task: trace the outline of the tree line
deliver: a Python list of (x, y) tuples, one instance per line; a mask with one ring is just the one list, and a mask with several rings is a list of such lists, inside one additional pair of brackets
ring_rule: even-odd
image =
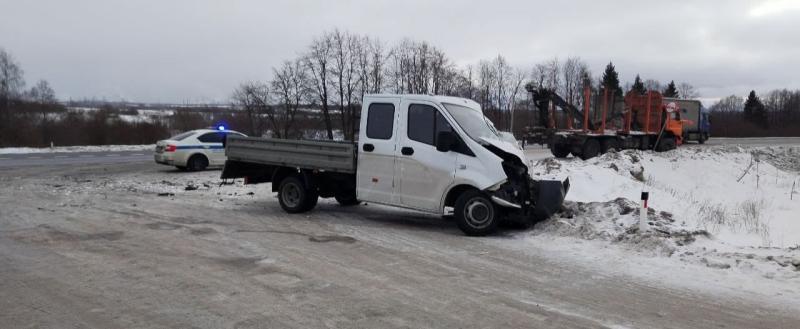
[(0, 147), (24, 146), (43, 147), (51, 144), (60, 145), (146, 144), (153, 143), (156, 138), (166, 137), (169, 133), (166, 125), (161, 123), (137, 122), (127, 122), (119, 118), (119, 110), (106, 106), (95, 111), (85, 112), (68, 109), (57, 101), (56, 93), (46, 80), (37, 81), (33, 86), (27, 89), (23, 69), (10, 53), (0, 47)]
[[(501, 54), (466, 65), (458, 65), (441, 49), (427, 42), (410, 39), (388, 44), (375, 37), (336, 29), (317, 36), (296, 56), (273, 68), (271, 76), (263, 80), (242, 82), (231, 94), (232, 111), (222, 113), (200, 109), (180, 109), (166, 121), (144, 122), (127, 122), (119, 118), (118, 112), (126, 109), (108, 108), (87, 114), (70, 111), (56, 101), (55, 92), (44, 79), (26, 90), (22, 69), (6, 51), (0, 49), (0, 146), (28, 145), (43, 146), (56, 139), (61, 144), (130, 143), (151, 142), (177, 131), (206, 127), (222, 120), (248, 135), (287, 138), (321, 138), (354, 140), (357, 131), (361, 98), (367, 93), (430, 94), (456, 96), (475, 100), (499, 129), (512, 131), (519, 136), (526, 126), (539, 124), (525, 86), (554, 90), (572, 104), (583, 108), (585, 85), (591, 88), (590, 111), (593, 118), (598, 118), (600, 99), (607, 89), (612, 112), (620, 110), (624, 92), (656, 90), (668, 97), (692, 99), (701, 96), (690, 83), (670, 81), (665, 83), (652, 79), (644, 79), (637, 74), (633, 82), (622, 84), (614, 64), (609, 63), (598, 77), (594, 75), (586, 62), (579, 57), (551, 58), (528, 67), (513, 65)], [(798, 91), (776, 90), (759, 99), (753, 91), (747, 101), (737, 96), (725, 97), (712, 106), (714, 134), (732, 136), (797, 134)], [(73, 132), (77, 127), (97, 131), (94, 138)], [(108, 127), (142, 137), (126, 139), (115, 134)]]
[[(519, 134), (534, 116), (524, 112), (531, 109), (531, 101), (524, 88), (527, 84), (556, 91), (570, 103), (582, 107), (584, 86), (589, 85), (595, 97), (607, 87), (613, 89), (611, 104), (622, 100), (623, 90), (613, 63), (609, 63), (601, 77), (595, 81), (587, 63), (579, 57), (569, 57), (562, 61), (555, 57), (529, 67), (514, 66), (502, 55), (459, 66), (439, 48), (424, 41), (404, 39), (390, 47), (377, 38), (336, 29), (315, 37), (298, 56), (273, 69), (272, 77), (265, 81), (246, 81), (233, 91), (233, 104), (252, 120), (246, 125), (247, 133), (254, 135), (268, 134), (275, 137), (293, 138), (303, 134), (298, 125), (298, 111), (305, 106), (319, 109), (319, 127), (327, 138), (332, 139), (336, 130), (347, 140), (353, 140), (357, 131), (360, 100), (368, 93), (425, 94), (447, 95), (472, 99), (479, 103), (487, 116), (501, 129), (510, 130), (512, 123), (512, 111), (517, 119), (512, 130)], [(652, 79), (642, 81), (637, 74), (635, 83), (627, 84), (624, 90), (657, 90), (670, 97), (695, 98), (698, 94), (692, 85), (684, 82), (676, 85), (674, 81), (664, 84)]]
[(776, 89), (764, 94), (760, 97), (753, 89), (746, 98), (735, 95), (724, 97), (713, 104), (710, 108), (712, 119), (712, 135), (723, 137), (750, 137), (773, 136), (781, 137), (792, 136), (800, 136), (800, 90)]

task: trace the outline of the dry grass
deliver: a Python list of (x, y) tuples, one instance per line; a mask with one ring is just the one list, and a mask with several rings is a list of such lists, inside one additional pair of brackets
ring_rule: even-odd
[(706, 201), (700, 204), (698, 210), (699, 217), (697, 222), (705, 229), (715, 233), (720, 231), (723, 227), (728, 229), (732, 232), (741, 232), (757, 234), (761, 237), (763, 245), (767, 246), (771, 245), (770, 232), (768, 220), (763, 214), (763, 210), (767, 208), (766, 202), (762, 199), (751, 199), (740, 203), (732, 209), (720, 204)]

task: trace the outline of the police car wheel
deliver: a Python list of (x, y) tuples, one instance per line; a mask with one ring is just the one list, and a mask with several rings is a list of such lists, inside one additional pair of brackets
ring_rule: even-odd
[(191, 156), (189, 160), (187, 162), (187, 167), (189, 171), (200, 171), (205, 170), (208, 165), (208, 160), (205, 156), (197, 154), (192, 156)]

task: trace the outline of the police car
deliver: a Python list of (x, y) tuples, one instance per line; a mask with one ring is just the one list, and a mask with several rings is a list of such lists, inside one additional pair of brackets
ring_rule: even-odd
[(223, 141), (227, 135), (246, 136), (236, 131), (226, 130), (224, 126), (220, 126), (215, 129), (201, 129), (189, 131), (157, 142), (154, 157), (156, 163), (167, 165), (174, 166), (182, 170), (195, 171), (205, 170), (208, 167), (216, 167), (223, 166), (226, 159)]

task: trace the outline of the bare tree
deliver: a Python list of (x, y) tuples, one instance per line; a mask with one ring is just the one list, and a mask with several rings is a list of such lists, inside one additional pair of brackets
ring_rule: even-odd
[(643, 82), (646, 90), (653, 91), (661, 92), (663, 90), (663, 86), (662, 85), (659, 81), (651, 79), (648, 79)]
[(6, 101), (20, 96), (21, 91), (25, 84), (23, 76), (24, 72), (17, 62), (14, 59), (11, 54), (7, 52), (2, 48), (0, 48), (0, 97)]
[(539, 88), (544, 88), (548, 70), (547, 66), (543, 63), (536, 63), (532, 71), (532, 78), (534, 85), (534, 87)]
[(23, 77), (23, 71), (10, 54), (0, 47), (0, 141), (4, 140), (4, 136), (7, 132), (6, 126), (10, 120), (10, 115), (11, 101), (18, 98), (25, 83)]
[(557, 91), (561, 85), (560, 75), (561, 67), (558, 58), (554, 58), (545, 64), (547, 69), (545, 83), (545, 88)]
[(508, 109), (509, 103), (509, 90), (514, 83), (512, 76), (512, 69), (505, 58), (499, 54), (493, 61), (493, 68), (495, 71), (496, 82), (495, 86), (496, 92), (495, 90), (496, 108), (499, 110), (503, 110)]
[(722, 98), (710, 107), (711, 112), (742, 112), (744, 108), (744, 98), (734, 95), (730, 95)]
[(270, 110), (269, 99), (269, 88), (265, 83), (253, 81), (242, 83), (234, 92), (232, 97), (234, 104), (246, 112), (249, 126), (248, 134), (252, 136), (258, 136), (262, 134), (264, 130), (264, 125), (261, 119), (261, 114), (266, 113)]
[(354, 45), (354, 54), (357, 58), (358, 68), (359, 100), (363, 99), (364, 95), (368, 93), (381, 93), (384, 78), (383, 67), (385, 60), (385, 55), (383, 52), (383, 45), (378, 39), (374, 39), (367, 36), (362, 36)]
[(407, 93), (453, 95), (461, 93), (463, 87), (467, 87), (461, 73), (443, 51), (426, 43), (405, 39), (389, 51), (389, 58), (386, 76), (390, 81), (388, 85), (396, 93)]
[(309, 71), (309, 84), (311, 85), (317, 99), (320, 103), (328, 139), (333, 139), (332, 126), (329, 104), (329, 84), (330, 64), (332, 48), (332, 36), (329, 32), (321, 37), (313, 41), (308, 52), (303, 59)]
[(696, 90), (691, 84), (684, 82), (682, 82), (677, 86), (678, 88), (679, 97), (683, 99), (692, 99), (696, 98), (700, 96), (698, 92)]
[(481, 107), (485, 110), (493, 107), (494, 102), (493, 99), (493, 90), (497, 83), (497, 79), (496, 72), (493, 68), (491, 62), (482, 59), (478, 64), (478, 96)]
[(25, 98), (32, 102), (41, 104), (50, 105), (55, 104), (57, 101), (54, 90), (50, 87), (49, 83), (45, 80), (40, 80), (26, 93)]
[(525, 72), (521, 69), (514, 69), (514, 70), (511, 76), (509, 85), (510, 95), (507, 102), (510, 120), (509, 126), (509, 130), (513, 133), (515, 128), (514, 121), (514, 114), (516, 102), (518, 95), (521, 91), (521, 87), (526, 83), (526, 76)]
[(581, 103), (583, 87), (583, 76), (588, 70), (588, 65), (578, 57), (568, 57), (563, 65), (562, 72), (563, 82), (560, 93), (564, 96), (565, 100), (571, 104), (578, 105)]
[(357, 65), (358, 59), (355, 53), (359, 44), (359, 38), (349, 33), (336, 30), (332, 33), (332, 66), (333, 82), (338, 99), (338, 104), (343, 134), (347, 140), (354, 140), (356, 117), (354, 103), (354, 94), (356, 90), (358, 80), (357, 75)]
[(272, 90), (278, 99), (278, 109), (272, 111), (268, 111), (268, 115), (276, 132), (277, 137), (289, 138), (293, 126), (295, 122), (295, 118), (301, 104), (308, 99), (309, 95), (306, 82), (308, 78), (307, 68), (304, 64), (302, 59), (297, 59), (293, 61), (285, 61), (281, 67), (277, 69), (273, 69), (274, 77), (271, 83)]

